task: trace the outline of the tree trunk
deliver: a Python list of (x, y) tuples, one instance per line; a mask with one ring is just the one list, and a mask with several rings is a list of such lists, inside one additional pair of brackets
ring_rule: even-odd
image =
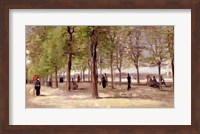
[(139, 50), (139, 42), (140, 32), (138, 30), (140, 29), (136, 28), (137, 29), (136, 36), (136, 44), (137, 48), (136, 46), (137, 50), (136, 62), (137, 76), (137, 84), (140, 84), (139, 71), (139, 55), (140, 57)]
[(48, 77), (49, 76), (45, 77), (45, 85), (48, 86)]
[(140, 83), (139, 70), (139, 69), (138, 65), (134, 66), (136, 67), (137, 73), (137, 84), (141, 84)]
[[(96, 82), (98, 86), (98, 67), (96, 65)], [(96, 62), (96, 64), (97, 64), (97, 63)]]
[(56, 88), (58, 88), (58, 84), (57, 71), (57, 67), (55, 67), (55, 84)]
[[(120, 67), (120, 73), (119, 71), (120, 75), (119, 77), (120, 85), (121, 87), (121, 74), (122, 62), (122, 58), (120, 57), (120, 64), (119, 69)], [(121, 56), (123, 55), (119, 55)]]
[(119, 84), (121, 87), (121, 67), (119, 70)]
[(83, 74), (82, 79), (84, 83), (85, 80), (85, 69), (83, 69), (83, 73), (82, 76)]
[(90, 74), (90, 80), (92, 83), (92, 63), (91, 61), (91, 65)]
[(26, 65), (26, 83), (27, 85), (29, 81), (28, 78), (28, 69)]
[(88, 81), (90, 81), (90, 70), (88, 68)]
[(161, 77), (161, 64), (159, 62), (158, 66), (159, 78), (159, 89), (162, 90)]
[(67, 83), (67, 89), (70, 90), (71, 88), (71, 78), (70, 74), (71, 70), (72, 58), (71, 47), (73, 38), (74, 28), (74, 27), (67, 26), (67, 31), (69, 35), (69, 39), (67, 41), (67, 47), (68, 51), (67, 56), (67, 66), (66, 71), (67, 69), (66, 73), (67, 71), (67, 80), (66, 85)]
[(117, 57), (117, 68), (119, 72), (119, 84), (121, 87), (121, 75), (122, 61), (122, 57), (121, 56), (122, 56), (119, 52), (118, 55), (120, 55), (120, 57)]
[(100, 76), (102, 76), (102, 66), (100, 64)]
[(113, 53), (111, 53), (110, 61), (111, 75), (111, 89), (114, 89), (113, 80)]
[(91, 38), (90, 37), (91, 41), (91, 45), (90, 47), (91, 55), (91, 62), (92, 66), (91, 64), (92, 68), (91, 66), (92, 82), (92, 96), (93, 98), (97, 98), (99, 97), (98, 94), (98, 89), (97, 84), (98, 84), (97, 69), (97, 54), (96, 50), (98, 43), (98, 34), (96, 30), (97, 29), (93, 29), (91, 32), (91, 36), (90, 34)]
[(91, 47), (92, 51), (91, 49), (92, 61), (92, 88), (93, 86), (92, 95), (93, 98), (98, 98), (98, 90), (97, 85), (98, 83), (96, 82), (98, 82), (96, 74), (97, 70), (96, 56), (96, 52), (97, 42), (92, 42), (92, 47), (91, 45), (92, 49)]
[(67, 55), (67, 72), (66, 70), (67, 76), (67, 90), (70, 90), (71, 88), (71, 75), (70, 74), (71, 70), (71, 66), (72, 60), (71, 62), (72, 56), (70, 53)]
[(174, 89), (174, 59), (171, 60), (172, 73), (173, 85), (173, 91)]
[(99, 63), (100, 71), (100, 76), (102, 76), (102, 59), (100, 55), (99, 59)]
[(51, 84), (50, 87), (52, 87), (53, 83), (52, 77), (52, 73), (50, 76), (50, 80)]
[[(83, 75), (83, 70), (81, 68), (80, 75), (80, 81), (82, 81)], [(78, 79), (77, 78), (77, 80), (78, 80)]]
[(88, 59), (88, 76), (87, 77), (89, 82), (90, 80), (90, 67), (91, 69), (90, 65), (90, 61)]

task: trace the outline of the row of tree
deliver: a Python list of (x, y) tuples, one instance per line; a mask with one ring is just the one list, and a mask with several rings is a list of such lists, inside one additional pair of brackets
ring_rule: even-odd
[(71, 70), (81, 70), (84, 76), (85, 71), (88, 70), (89, 75), (91, 72), (92, 90), (92, 96), (97, 99), (98, 95), (98, 90), (97, 86), (98, 80), (98, 67), (100, 70), (100, 74), (102, 74), (102, 70), (106, 68), (110, 68), (111, 80), (111, 88), (114, 88), (113, 79), (113, 70), (116, 69), (119, 71), (119, 82), (121, 86), (121, 71), (123, 67), (129, 67), (134, 65), (137, 71), (137, 83), (140, 84), (139, 71), (139, 67), (144, 66), (158, 66), (159, 78), (160, 86), (161, 82), (160, 76), (161, 74), (161, 66), (170, 61), (171, 62), (173, 79), (174, 79), (174, 26), (26, 26), (26, 31), (27, 61), (31, 63), (27, 65), (28, 71), (28, 76), (32, 76), (35, 74), (39, 74), (43, 79), (50, 75), (55, 74), (56, 82), (56, 87), (58, 86), (57, 77), (57, 72), (61, 69), (65, 68), (67, 75), (67, 89), (70, 90)]

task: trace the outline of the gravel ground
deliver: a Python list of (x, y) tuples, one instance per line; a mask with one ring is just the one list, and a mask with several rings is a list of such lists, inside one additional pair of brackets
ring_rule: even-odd
[(122, 86), (116, 85), (114, 89), (111, 89), (109, 85), (105, 90), (98, 84), (99, 99), (93, 99), (91, 95), (92, 95), (91, 83), (79, 83), (79, 90), (75, 90), (69, 91), (66, 90), (64, 84), (59, 84), (59, 88), (52, 88), (44, 86), (41, 87), (41, 96), (35, 96), (34, 92), (33, 85), (29, 84), (26, 85), (26, 108), (174, 108), (174, 94), (173, 90), (169, 87), (163, 87), (163, 90), (161, 91), (155, 88), (153, 88), (143, 85), (131, 85), (132, 89), (130, 91), (126, 91), (127, 87), (124, 83)]

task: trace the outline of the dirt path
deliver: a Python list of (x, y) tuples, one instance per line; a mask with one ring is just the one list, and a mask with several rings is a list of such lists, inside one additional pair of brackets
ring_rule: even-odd
[(79, 86), (79, 90), (67, 91), (64, 89), (64, 85), (63, 84), (59, 84), (59, 88), (51, 88), (44, 86), (42, 86), (41, 91), (41, 96), (35, 96), (33, 93), (32, 88), (33, 90), (33, 85), (26, 85), (26, 108), (173, 108), (174, 106), (174, 94), (171, 90), (170, 88), (163, 88), (164, 91), (159, 91), (158, 89), (152, 88), (145, 86), (136, 86), (132, 85), (132, 89), (129, 91), (126, 90), (126, 85), (119, 86), (115, 86), (115, 89), (110, 89), (110, 87), (105, 88), (107, 89), (101, 89), (103, 88), (99, 85), (98, 84), (99, 94), (100, 99), (92, 99), (91, 94), (92, 93), (90, 84), (88, 83), (80, 83)]

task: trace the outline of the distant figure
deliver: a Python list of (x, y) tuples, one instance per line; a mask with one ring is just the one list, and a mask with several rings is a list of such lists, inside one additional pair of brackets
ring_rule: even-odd
[(131, 78), (129, 74), (128, 72), (128, 78), (127, 76), (128, 84), (127, 90), (129, 91), (131, 88)]
[(40, 94), (40, 85), (41, 87), (40, 82), (39, 77), (38, 77), (35, 83), (35, 85), (36, 95), (39, 96)]
[(147, 82), (147, 85), (151, 87), (153, 87), (153, 82), (154, 84), (152, 77), (150, 76)]
[(161, 84), (164, 84), (166, 86), (165, 80), (163, 78), (161, 74)]
[(63, 84), (64, 80), (63, 75), (61, 78), (62, 78), (61, 81)]
[(150, 80), (150, 74), (147, 74), (146, 77), (148, 83)]
[(149, 79), (150, 83), (152, 80), (152, 78), (150, 76)]
[(106, 82), (105, 77), (106, 76), (102, 75), (100, 85), (102, 84), (102, 87), (105, 88), (106, 88)]
[(159, 86), (159, 84), (156, 79), (154, 75), (153, 77), (152, 84), (151, 86), (158, 88)]
[(61, 76), (60, 79), (60, 83), (63, 83), (63, 76)]
[(52, 82), (50, 77), (49, 76), (48, 82), (48, 86), (51, 87), (52, 87)]
[(78, 84), (80, 81), (80, 75), (78, 73), (77, 82)]
[(107, 87), (108, 85), (108, 81), (106, 73), (105, 72), (104, 76), (106, 84)]
[(74, 90), (78, 90), (78, 85), (75, 81), (73, 77), (72, 80), (72, 89)]

